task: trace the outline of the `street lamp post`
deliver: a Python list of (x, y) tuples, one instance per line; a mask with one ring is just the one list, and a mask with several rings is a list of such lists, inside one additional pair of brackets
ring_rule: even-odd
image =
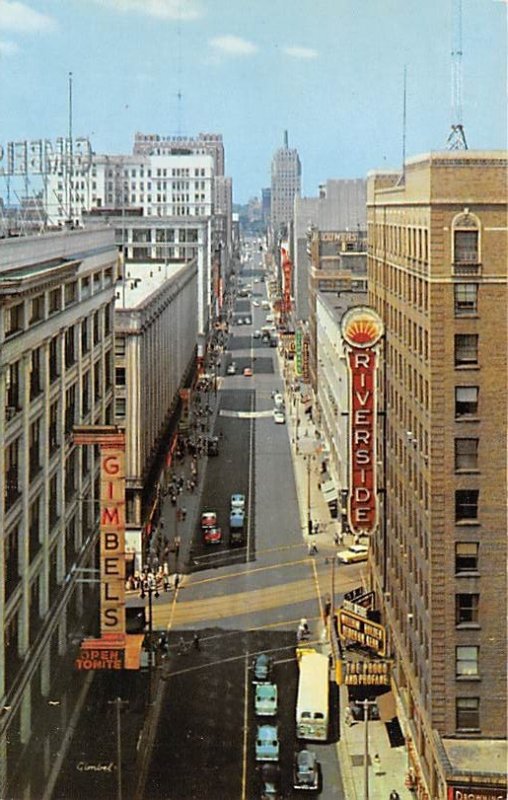
[(358, 705), (363, 706), (363, 720), (365, 725), (364, 732), (364, 800), (369, 800), (369, 749), (368, 726), (370, 708), (376, 704), (376, 701), (371, 701), (364, 699), (366, 700), (358, 701)]
[(149, 629), (149, 694), (151, 698), (151, 691), (152, 671), (154, 664), (153, 633), (153, 605), (152, 596), (159, 597), (156, 580), (154, 576), (149, 576), (142, 581), (140, 598), (144, 599), (148, 594), (148, 599), (149, 617), (148, 621)]
[(121, 711), (122, 705), (127, 705), (128, 701), (124, 701), (118, 696), (114, 701), (108, 701), (109, 704), (115, 705), (116, 715), (117, 754), (117, 800), (122, 800), (123, 796), (122, 779), (122, 744), (121, 721)]
[(307, 456), (307, 516), (308, 534), (311, 535), (312, 533), (312, 527), (311, 504), (311, 459), (312, 457), (310, 453)]

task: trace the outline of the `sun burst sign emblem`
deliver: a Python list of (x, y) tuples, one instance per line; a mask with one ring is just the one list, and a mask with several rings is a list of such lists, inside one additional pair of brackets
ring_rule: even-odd
[(383, 323), (374, 310), (362, 306), (349, 309), (342, 318), (341, 327), (347, 350), (349, 373), (349, 478), (348, 501), (348, 522), (351, 532), (360, 535), (370, 535), (375, 531), (378, 519), (377, 499), (376, 460), (377, 417), (376, 376), (378, 365), (378, 343), (383, 334)]
[(383, 334), (383, 325), (382, 321), (376, 312), (372, 309), (362, 306), (352, 308), (345, 313), (341, 321), (342, 334), (347, 343), (352, 347), (357, 347), (364, 348), (373, 346), (379, 341)]

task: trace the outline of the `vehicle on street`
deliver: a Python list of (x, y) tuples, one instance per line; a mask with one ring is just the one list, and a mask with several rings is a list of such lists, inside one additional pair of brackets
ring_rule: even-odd
[(279, 746), (278, 727), (270, 724), (264, 725), (258, 725), (257, 730), (255, 750), (255, 757), (256, 761), (279, 761)]
[(266, 322), (269, 323), (273, 323), (274, 319), (274, 316), (270, 314), (266, 316)]
[(252, 304), (254, 305), (252, 306), (259, 307), (260, 305), (260, 303), (258, 301), (254, 300)]
[(227, 375), (235, 375), (236, 373), (236, 366), (235, 362), (231, 362), (233, 363), (229, 364), (226, 371)]
[(245, 319), (244, 317), (244, 324), (246, 325), (250, 325), (251, 323), (251, 319), (250, 317), (246, 317)]
[(245, 367), (243, 371), (243, 375), (246, 377), (252, 377), (253, 373), (252, 368), (248, 367)]
[(281, 410), (284, 406), (284, 399), (283, 394), (279, 392), (275, 392), (273, 395), (273, 399), (275, 407), (276, 408)]
[(282, 800), (280, 769), (277, 763), (266, 763), (261, 766), (261, 779), (262, 785), (260, 797), (260, 800)]
[(260, 339), (261, 337), (261, 331), (259, 330), (255, 330), (253, 334), (253, 338), (256, 339)]
[(262, 682), (268, 682), (272, 671), (272, 660), (267, 654), (263, 653), (257, 655), (253, 663), (253, 683)]
[(245, 513), (243, 509), (231, 509), (229, 521), (230, 531), (230, 542), (231, 546), (242, 545), (244, 544), (245, 529)]
[(216, 436), (208, 436), (206, 441), (207, 451), (208, 456), (219, 456), (219, 438)]
[(285, 424), (286, 419), (284, 411), (276, 408), (273, 412), (273, 416), (275, 424)]
[(209, 527), (203, 528), (203, 540), (205, 544), (220, 544), (222, 540), (222, 531), (220, 527), (216, 526)]
[(307, 740), (326, 741), (328, 736), (329, 698), (329, 662), (328, 657), (310, 648), (300, 650), (298, 661), (299, 671), (296, 712), (296, 736)]
[(277, 347), (278, 343), (276, 338), (270, 338), (269, 344), (271, 345), (269, 346), (274, 348)]
[(201, 513), (201, 525), (202, 529), (212, 527), (217, 524), (217, 516), (216, 511), (206, 510)]
[(243, 318), (238, 318), (237, 320), (237, 324), (239, 325), (243, 325)]
[(254, 702), (256, 715), (261, 716), (273, 716), (277, 714), (278, 698), (278, 693), (276, 684), (270, 683), (260, 683), (256, 685)]
[(262, 308), (265, 310), (269, 310), (270, 308), (270, 302), (267, 300), (263, 300), (262, 303)]
[(230, 504), (231, 510), (235, 509), (244, 510), (245, 508), (245, 495), (241, 494), (232, 494), (231, 497)]
[(306, 790), (310, 791), (318, 789), (319, 781), (319, 767), (316, 755), (313, 751), (304, 749), (295, 753), (293, 773), (293, 788), (296, 790)]
[(368, 555), (368, 545), (352, 545), (345, 550), (337, 552), (337, 559), (340, 563), (349, 564), (367, 561)]

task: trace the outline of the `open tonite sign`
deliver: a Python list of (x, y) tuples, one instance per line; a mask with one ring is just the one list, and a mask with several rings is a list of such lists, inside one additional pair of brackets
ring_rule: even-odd
[(378, 365), (378, 350), (377, 345), (383, 333), (383, 322), (372, 309), (362, 306), (349, 309), (342, 319), (341, 325), (343, 337), (348, 346), (349, 388), (349, 471), (350, 479), (348, 505), (348, 520), (351, 531), (356, 534), (370, 534), (376, 529), (378, 516), (376, 451), (377, 409), (376, 384), (376, 373)]

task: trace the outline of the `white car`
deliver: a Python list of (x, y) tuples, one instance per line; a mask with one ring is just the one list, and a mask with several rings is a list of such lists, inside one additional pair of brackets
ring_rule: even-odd
[(255, 300), (252, 303), (253, 306), (258, 307), (260, 306), (259, 302)]
[(260, 339), (261, 337), (261, 331), (259, 330), (255, 330), (253, 334), (253, 338), (256, 339)]
[(280, 409), (274, 409), (273, 414), (274, 422), (277, 424), (284, 424), (286, 420), (284, 412)]
[(347, 564), (367, 561), (369, 548), (365, 545), (351, 545), (347, 550), (339, 551), (337, 554), (337, 560), (341, 563)]
[(275, 393), (273, 397), (275, 408), (280, 410), (283, 408), (284, 404), (284, 399), (282, 394), (277, 392), (278, 393)]
[(235, 375), (236, 373), (236, 364), (234, 363), (229, 364), (226, 371), (227, 373), (227, 375)]

